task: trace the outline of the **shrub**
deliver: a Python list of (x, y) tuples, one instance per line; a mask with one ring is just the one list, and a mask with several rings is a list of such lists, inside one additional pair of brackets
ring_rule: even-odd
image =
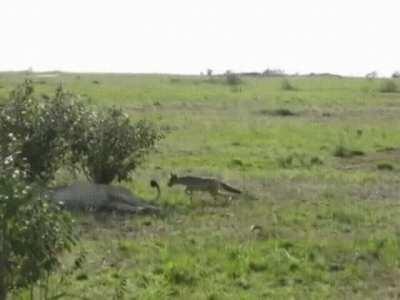
[(194, 275), (193, 277), (193, 272), (189, 270), (187, 266), (178, 264), (172, 262), (168, 262), (165, 267), (163, 271), (163, 274), (165, 279), (169, 284), (176, 285), (190, 285), (194, 284), (195, 280)]
[[(82, 170), (87, 177), (94, 182), (106, 184), (116, 179), (120, 181), (129, 178), (129, 173), (137, 167), (145, 156), (162, 136), (152, 123), (142, 121), (132, 124), (129, 119), (120, 109), (111, 108), (96, 113), (79, 101), (77, 96), (66, 92), (61, 87), (57, 88), (55, 94), (39, 101), (34, 98), (32, 81), (27, 80), (10, 94), (8, 103), (0, 109), (0, 158), (4, 159), (12, 154), (15, 158), (12, 162), (14, 167), (24, 171), (26, 175), (24, 179), (28, 182), (39, 180), (43, 183), (47, 183), (54, 178), (56, 172), (62, 167)], [(18, 143), (18, 149), (14, 150), (9, 148), (10, 142)]]
[(180, 83), (182, 80), (179, 78), (173, 77), (175, 78), (171, 78), (169, 79), (170, 83)]
[(98, 113), (92, 112), (87, 114), (86, 121), (82, 127), (80, 132), (76, 132), (74, 142), (71, 147), (72, 151), (72, 159), (74, 164), (81, 169), (88, 179), (96, 183), (105, 184), (111, 183), (114, 180), (120, 181), (129, 179), (130, 174), (142, 161), (144, 157), (149, 151), (153, 149), (157, 141), (163, 137), (159, 130), (151, 123), (142, 120), (136, 123), (131, 123), (128, 116), (124, 114), (122, 110), (112, 107)]
[(377, 164), (378, 171), (379, 170), (387, 170), (391, 171), (394, 170), (394, 166), (392, 164), (388, 163), (381, 163)]
[(310, 157), (304, 154), (293, 153), (286, 156), (281, 156), (277, 158), (277, 162), (279, 166), (279, 167), (287, 169), (292, 168), (310, 168), (314, 166), (318, 166), (323, 165), (323, 160), (316, 156)]
[[(42, 278), (46, 278), (59, 263), (57, 256), (61, 250), (69, 249), (76, 241), (72, 228), (72, 222), (69, 215), (61, 211), (55, 203), (48, 202), (45, 196), (40, 197), (40, 187), (36, 184), (25, 185), (27, 173), (13, 166), (16, 165), (25, 165), (25, 160), (15, 164), (12, 163), (22, 158), (17, 154), (8, 156), (0, 161), (0, 299), (6, 299), (7, 294), (32, 285)], [(10, 141), (8, 148), (18, 153), (21, 145), (18, 141)]]
[(370, 80), (375, 79), (378, 77), (378, 73), (376, 71), (372, 71), (372, 72), (366, 74), (365, 77)]
[[(27, 80), (10, 93), (9, 99), (0, 111), (0, 158), (4, 159), (12, 154), (15, 156), (14, 167), (26, 172), (25, 180), (32, 182), (38, 179), (45, 183), (52, 179), (57, 171), (64, 162), (69, 149), (68, 141), (71, 137), (74, 127), (78, 124), (77, 120), (81, 118), (82, 105), (74, 102), (74, 95), (66, 93), (60, 86), (52, 97), (48, 97), (41, 102), (34, 98), (33, 93), (34, 89), (31, 81)], [(9, 147), (11, 142), (18, 144), (18, 148), (17, 152), (13, 152)]]
[(226, 70), (225, 76), (227, 84), (232, 86), (239, 85), (241, 82), (240, 76), (239, 75), (228, 70), (227, 72)]
[(392, 78), (395, 79), (400, 78), (400, 72), (399, 71), (396, 71), (392, 74)]
[(268, 68), (264, 71), (263, 71), (262, 75), (268, 77), (275, 77), (286, 76), (285, 71), (278, 69), (270, 69)]
[(335, 147), (333, 154), (335, 157), (346, 158), (350, 158), (356, 156), (362, 156), (366, 154), (361, 150), (356, 150), (350, 149), (345, 146), (342, 144), (339, 145)]
[(282, 90), (291, 91), (296, 90), (294, 86), (291, 84), (289, 80), (285, 78), (281, 82), (281, 88)]
[(384, 80), (381, 84), (379, 91), (383, 93), (393, 93), (398, 92), (398, 88), (396, 82), (392, 80)]

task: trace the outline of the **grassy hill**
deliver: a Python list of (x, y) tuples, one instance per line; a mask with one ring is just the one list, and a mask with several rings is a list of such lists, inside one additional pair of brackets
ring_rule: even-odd
[[(143, 197), (151, 198), (153, 192), (148, 186), (149, 179), (155, 178), (161, 183), (162, 195), (161, 200), (166, 212), (162, 217), (136, 216), (129, 217), (77, 215), (78, 227), (82, 234), (81, 243), (73, 253), (65, 256), (65, 265), (51, 281), (51, 294), (67, 293), (66, 299), (207, 299), (392, 299), (399, 297), (398, 279), (400, 274), (400, 117), (400, 93), (381, 92), (384, 79), (344, 78), (332, 76), (288, 77), (292, 90), (282, 89), (283, 78), (243, 77), (241, 85), (231, 86), (221, 77), (210, 78), (194, 76), (108, 74), (72, 74), (56, 73), (0, 73), (0, 99), (5, 99), (9, 91), (26, 77), (33, 79), (38, 97), (50, 93), (60, 83), (94, 105), (119, 105), (134, 119), (144, 118), (154, 120), (167, 131), (166, 137), (135, 176), (135, 181), (124, 184)], [(202, 193), (195, 194), (193, 204), (179, 187), (170, 188), (166, 185), (170, 172), (186, 175), (215, 177), (245, 191), (226, 205)], [(83, 263), (73, 271), (73, 276), (60, 282), (78, 255)], [(262, 229), (250, 230), (254, 224)]]

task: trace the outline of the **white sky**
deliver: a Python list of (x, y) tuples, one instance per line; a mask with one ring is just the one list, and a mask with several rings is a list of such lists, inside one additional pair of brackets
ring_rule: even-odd
[(19, 70), (31, 67), (36, 71), (51, 70), (104, 72), (161, 73), (190, 73), (197, 74), (210, 68), (220, 73), (228, 69), (235, 71), (262, 71), (267, 68), (280, 68), (290, 72), (330, 72), (351, 75), (362, 75), (375, 69), (382, 75), (389, 75), (396, 70), (400, 70), (400, 0), (150, 0), (0, 0), (0, 70)]

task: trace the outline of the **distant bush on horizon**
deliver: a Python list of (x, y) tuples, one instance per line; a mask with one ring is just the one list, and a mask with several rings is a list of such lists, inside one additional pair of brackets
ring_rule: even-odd
[(400, 71), (395, 71), (392, 75), (391, 77), (394, 79), (400, 78)]
[(382, 93), (394, 93), (398, 92), (398, 87), (395, 81), (393, 80), (387, 79), (383, 81), (382, 82), (380, 86), (379, 91)]
[(287, 91), (292, 91), (297, 89), (291, 84), (289, 80), (285, 78), (285, 79), (282, 80), (281, 85), (281, 89)]
[(236, 73), (232, 73), (234, 72), (228, 70), (227, 72), (226, 70), (225, 76), (227, 84), (232, 86), (237, 85), (239, 85), (241, 82), (240, 76)]
[(378, 73), (376, 71), (372, 71), (372, 72), (366, 74), (365, 77), (368, 79), (372, 79), (370, 80), (375, 79), (378, 77)]
[(271, 69), (267, 68), (267, 69), (263, 71), (262, 75), (268, 77), (272, 77), (287, 76), (287, 75), (284, 70), (278, 69)]

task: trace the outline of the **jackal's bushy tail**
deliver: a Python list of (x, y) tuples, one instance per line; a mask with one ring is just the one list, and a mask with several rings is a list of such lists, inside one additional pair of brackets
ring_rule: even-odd
[(227, 191), (240, 194), (242, 193), (241, 191), (230, 186), (222, 182), (221, 181), (221, 186)]

